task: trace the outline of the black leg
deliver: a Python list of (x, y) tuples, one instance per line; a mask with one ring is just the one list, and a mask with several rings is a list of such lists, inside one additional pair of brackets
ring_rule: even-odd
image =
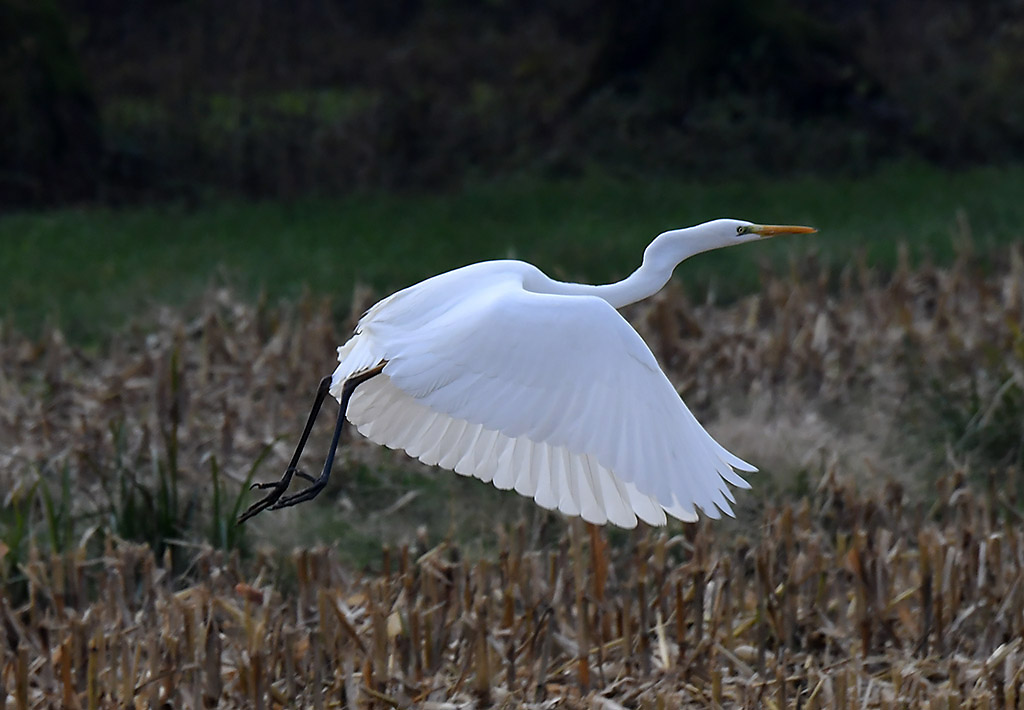
[[(300, 457), (323, 402), (330, 389), (332, 379), (330, 375), (321, 380), (314, 403), (291, 461), (282, 478), (275, 482), (254, 484), (252, 488), (270, 489), (270, 493), (247, 509), (239, 518), (237, 522), (241, 524), (266, 509), (279, 509), (315, 498), (325, 486), (329, 479), (337, 447), (339, 443), (349, 400), (355, 388), (360, 384), (380, 373), (383, 369), (383, 364), (347, 380), (343, 386), (337, 423), (329, 452), (320, 476), (316, 479), (297, 469)], [(297, 494), (281, 498), (289, 486), (294, 475), (311, 482), (310, 486)]]
[(288, 467), (279, 481), (255, 483), (249, 489), (270, 489), (270, 493), (249, 507), (239, 518), (236, 523), (240, 524), (276, 503), (290, 484), (293, 474), (305, 478), (312, 478), (303, 472), (297, 470), (298, 463), (307, 440), (321, 408), (323, 402), (330, 389), (332, 376), (325, 376), (319, 384), (314, 401), (301, 436)]
[(344, 426), (348, 403), (356, 387), (381, 372), (383, 365), (355, 376), (346, 381), (343, 386), (336, 425), (329, 451), (320, 476), (312, 481), (311, 485), (296, 494), (282, 498), (273, 504), (270, 509), (275, 510), (295, 505), (315, 498), (325, 487), (330, 477), (336, 452)]

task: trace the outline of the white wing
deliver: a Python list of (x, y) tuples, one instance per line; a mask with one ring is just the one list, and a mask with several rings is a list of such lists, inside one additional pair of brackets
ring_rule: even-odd
[(402, 448), (414, 457), (534, 498), (538, 504), (593, 522), (633, 527), (638, 517), (651, 524), (665, 524), (665, 512), (683, 520), (696, 520), (696, 506), (715, 519), (719, 509), (731, 515), (729, 484), (750, 487), (734, 470), (757, 470), (720, 447), (693, 417), (636, 331), (605, 301), (597, 297), (541, 294), (523, 291), (521, 279), (509, 274), (477, 281), (469, 288), (426, 282), (380, 303), (362, 320), (358, 334), (339, 350), (340, 365), (335, 375), (335, 395), (345, 377), (387, 360), (383, 373), (356, 388), (347, 416), (366, 437), (392, 448)]

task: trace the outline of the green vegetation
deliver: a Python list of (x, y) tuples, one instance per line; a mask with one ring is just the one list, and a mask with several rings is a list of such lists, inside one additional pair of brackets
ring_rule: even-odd
[(986, 168), (956, 174), (903, 165), (863, 179), (746, 179), (706, 184), (667, 179), (625, 181), (597, 175), (571, 182), (522, 179), (481, 185), (444, 195), (365, 194), (336, 200), (213, 204), (190, 210), (179, 206), (150, 206), (125, 210), (89, 209), (17, 214), (0, 218), (0, 296), (5, 316), (21, 329), (36, 333), (40, 323), (57, 322), (76, 340), (99, 338), (159, 304), (189, 306), (208, 285), (226, 282), (250, 297), (264, 291), (271, 300), (296, 297), (307, 289), (332, 296), (337, 307), (345, 307), (356, 283), (368, 284), (381, 294), (466, 263), (489, 258), (517, 257), (532, 261), (559, 278), (601, 281), (622, 277), (638, 264), (642, 248), (659, 231), (721, 216), (814, 224), (822, 233), (810, 239), (791, 239), (702, 255), (676, 272), (701, 300), (709, 290), (724, 301), (756, 288), (763, 264), (784, 268), (789, 254), (817, 251), (826, 265), (838, 268), (862, 252), (872, 265), (893, 265), (899, 241), (908, 243), (912, 256), (949, 262), (959, 241), (970, 236), (979, 252), (1017, 238), (1016, 225), (1024, 223), (1024, 168)]

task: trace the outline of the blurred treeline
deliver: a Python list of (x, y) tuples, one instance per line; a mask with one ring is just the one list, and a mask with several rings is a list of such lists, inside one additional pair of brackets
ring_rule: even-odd
[(916, 159), (948, 166), (1019, 160), (1024, 154), (1024, 4), (1018, 1), (906, 0), (570, 0), (550, 4), (541, 0), (147, 0), (0, 0), (0, 204), (26, 206), (88, 200), (119, 202), (222, 194), (261, 197), (336, 194), (362, 188), (430, 188), (512, 172), (570, 175), (591, 168), (636, 174), (713, 175), (868, 170), (885, 160)]

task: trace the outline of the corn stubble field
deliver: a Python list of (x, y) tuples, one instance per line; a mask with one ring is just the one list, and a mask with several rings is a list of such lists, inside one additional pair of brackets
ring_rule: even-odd
[[(497, 494), (488, 550), (474, 549), (453, 533), (408, 524), (416, 509), (398, 489), (370, 515), (346, 499), (360, 485), (342, 474), (317, 502), (233, 528), (245, 480), (274, 477), (285, 465), (311, 390), (343, 336), (321, 303), (269, 309), (214, 292), (193, 320), (165, 311), (152, 327), (127, 332), (100, 354), (77, 351), (54, 332), (36, 341), (8, 331), (0, 339), (0, 485), (4, 491), (0, 615), (0, 707), (651, 707), (1024, 707), (1024, 538), (1020, 440), (1024, 402), (1024, 260), (1014, 247), (983, 271), (967, 248), (950, 268), (902, 266), (885, 276), (855, 263), (833, 275), (802, 259), (784, 276), (765, 274), (761, 292), (725, 307), (692, 304), (674, 287), (628, 313), (693, 408), (727, 446), (765, 468), (740, 495), (739, 519), (624, 532), (592, 527), (520, 506), (515, 494)], [(368, 563), (353, 564), (344, 547), (311, 546), (301, 530), (315, 510), (384, 539)], [(343, 455), (342, 469), (417, 466), (356, 438)], [(353, 314), (373, 299), (359, 292)]]

